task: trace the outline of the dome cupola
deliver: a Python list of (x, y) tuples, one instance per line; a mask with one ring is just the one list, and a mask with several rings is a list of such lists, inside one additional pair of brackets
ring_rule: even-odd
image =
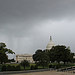
[(50, 40), (46, 47), (47, 50), (49, 50), (54, 46), (55, 46), (54, 42), (52, 41), (52, 37), (50, 35)]

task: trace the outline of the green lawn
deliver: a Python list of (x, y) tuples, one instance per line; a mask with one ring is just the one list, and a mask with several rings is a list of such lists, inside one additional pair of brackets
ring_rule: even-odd
[[(75, 64), (71, 63), (67, 64), (63, 64), (53, 63), (48, 64), (51, 65), (60, 67), (61, 65), (61, 68), (68, 67), (75, 66)], [(30, 67), (26, 67), (25, 69), (27, 70), (31, 70), (30, 69), (31, 66), (35, 66), (37, 64), (32, 63), (31, 62)], [(9, 63), (11, 64), (3, 64), (7, 66), (9, 65), (12, 66), (17, 66), (21, 64), (15, 64), (17, 63), (13, 64)], [(38, 66), (38, 69), (42, 69), (43, 68), (42, 66)], [(21, 70), (24, 70), (24, 68), (23, 66), (20, 66)], [(2, 64), (1, 66), (0, 64), (0, 70), (1, 68)], [(48, 67), (43, 67), (45, 68), (50, 68)]]

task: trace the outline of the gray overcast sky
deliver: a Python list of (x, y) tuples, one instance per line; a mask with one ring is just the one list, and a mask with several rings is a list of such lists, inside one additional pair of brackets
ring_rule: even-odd
[(54, 42), (57, 46), (58, 44), (63, 45), (70, 46), (72, 52), (75, 52), (75, 0), (0, 0), (0, 42), (2, 42), (6, 43), (7, 47), (8, 48), (12, 49), (17, 54), (33, 54), (37, 49), (41, 49), (43, 50), (45, 49), (47, 44), (49, 41), (49, 37), (52, 36)]

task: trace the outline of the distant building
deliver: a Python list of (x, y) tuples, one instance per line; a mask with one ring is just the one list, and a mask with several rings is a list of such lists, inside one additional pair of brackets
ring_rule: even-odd
[(46, 50), (50, 50), (53, 46), (55, 46), (54, 42), (52, 41), (52, 37), (50, 35), (50, 40), (46, 47)]
[[(16, 55), (16, 62), (20, 63), (21, 61), (26, 60), (30, 62), (30, 63), (34, 63), (32, 56), (33, 55), (25, 54), (20, 54)], [(53, 46), (55, 46), (54, 42), (52, 41), (52, 37), (50, 35), (50, 40), (46, 47), (46, 50), (50, 50)]]
[(32, 56), (33, 55), (25, 54), (19, 54), (17, 55), (16, 56), (16, 62), (21, 63), (21, 61), (26, 60), (31, 63), (34, 63)]
[(75, 58), (75, 55), (72, 57)]

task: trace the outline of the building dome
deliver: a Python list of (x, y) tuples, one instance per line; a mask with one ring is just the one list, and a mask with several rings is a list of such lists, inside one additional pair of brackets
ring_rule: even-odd
[(47, 50), (49, 50), (54, 46), (55, 46), (54, 42), (52, 41), (52, 37), (50, 35), (50, 40), (46, 47)]

